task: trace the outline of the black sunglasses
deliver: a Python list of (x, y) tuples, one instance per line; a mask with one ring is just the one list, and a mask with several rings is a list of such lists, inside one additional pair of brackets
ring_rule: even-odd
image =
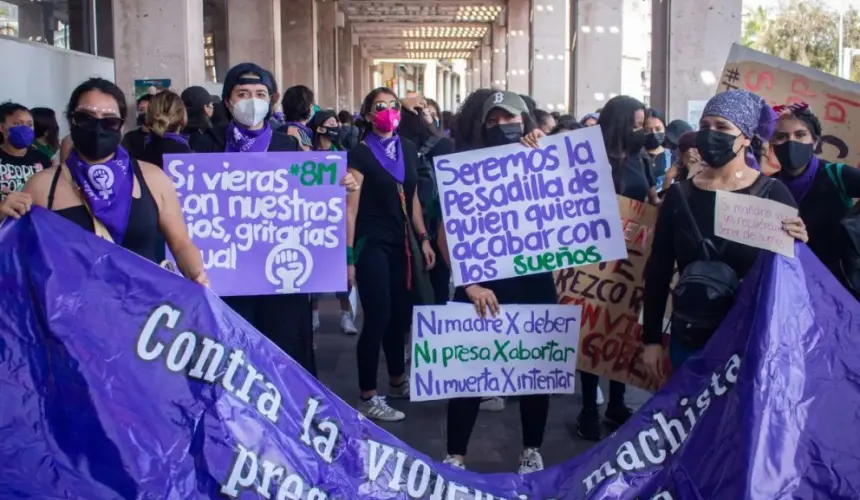
[(100, 126), (103, 130), (114, 131), (121, 131), (124, 121), (122, 118), (116, 117), (108, 117), (100, 118), (96, 117), (91, 114), (84, 111), (77, 111), (72, 114), (72, 122), (77, 126), (86, 130), (94, 130)]
[(373, 107), (375, 112), (379, 112), (384, 111), (387, 109), (392, 109), (398, 111), (401, 109), (401, 104), (398, 100), (394, 100), (388, 103), (381, 101), (374, 103)]

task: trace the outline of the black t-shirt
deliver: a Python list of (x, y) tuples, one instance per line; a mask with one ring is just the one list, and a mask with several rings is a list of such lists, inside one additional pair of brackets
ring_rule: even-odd
[[(189, 138), (189, 144), (193, 153), (224, 153), (226, 149), (227, 126), (223, 125), (208, 129), (198, 134), (192, 134)], [(274, 130), (267, 152), (285, 152), (300, 151), (299, 141), (296, 138), (280, 131)]]
[[(650, 255), (644, 272), (643, 339), (645, 343), (658, 343), (662, 341), (663, 321), (676, 262), (680, 273), (688, 265), (703, 258), (702, 252), (683, 207), (678, 188), (669, 189), (660, 208)], [(739, 278), (743, 278), (754, 264), (760, 252), (758, 248), (726, 240), (714, 234), (716, 192), (697, 188), (691, 179), (680, 182), (688, 195), (687, 200), (703, 238), (710, 239), (720, 252), (716, 258), (732, 267)], [(733, 192), (742, 194), (765, 193), (762, 197), (793, 207), (797, 206), (791, 193), (783, 183), (761, 175), (751, 186)], [(768, 182), (773, 184), (765, 189)]]
[(163, 155), (168, 154), (181, 154), (192, 153), (190, 146), (181, 142), (169, 139), (165, 139), (152, 133), (152, 138), (145, 146), (142, 153), (138, 159), (142, 161), (154, 164), (164, 168), (163, 159)]
[(145, 147), (147, 134), (142, 128), (137, 128), (126, 133), (122, 140), (122, 145), (127, 151), (132, 158), (140, 159)]
[[(840, 189), (829, 176), (826, 170), (827, 163), (822, 161), (819, 169), (815, 176), (811, 187), (799, 205), (799, 216), (804, 220), (809, 237), (808, 246), (825, 265), (832, 271), (837, 270), (840, 245), (844, 244), (839, 237), (841, 233), (838, 226), (842, 218), (847, 214), (848, 210)], [(845, 165), (841, 172), (841, 179), (848, 196), (853, 199), (860, 198), (860, 169)], [(779, 172), (773, 177), (782, 180), (786, 174)], [(832, 173), (836, 174), (836, 167), (831, 165)]]
[(24, 155), (20, 157), (12, 155), (0, 148), (0, 201), (4, 200), (9, 193), (21, 190), (29, 178), (36, 173), (46, 168), (52, 167), (51, 159), (35, 149), (28, 149)]
[[(382, 167), (366, 144), (360, 143), (348, 153), (348, 165), (363, 175), (356, 225), (355, 241), (362, 239), (371, 242), (403, 246), (405, 241), (405, 220), (397, 183), (393, 176)], [(408, 217), (412, 218), (412, 202), (417, 186), (417, 171), (418, 155), (416, 146), (409, 140), (401, 138), (402, 151), (405, 161), (405, 173), (403, 188), (406, 195), (406, 206)]]
[(655, 180), (651, 174), (650, 163), (646, 153), (636, 155), (632, 155), (622, 158), (616, 158), (610, 157), (609, 161), (614, 172), (613, 177), (616, 193), (623, 196), (639, 201), (644, 202), (648, 200), (649, 189), (655, 186)]

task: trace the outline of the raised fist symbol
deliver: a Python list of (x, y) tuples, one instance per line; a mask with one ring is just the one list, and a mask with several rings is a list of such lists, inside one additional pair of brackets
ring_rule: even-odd
[(266, 267), (266, 275), (269, 282), (277, 286), (276, 292), (288, 294), (293, 293), (299, 293), (301, 288), (308, 280), (312, 272), (313, 264), (310, 252), (303, 246), (295, 242), (289, 240), (274, 247), (267, 258)]

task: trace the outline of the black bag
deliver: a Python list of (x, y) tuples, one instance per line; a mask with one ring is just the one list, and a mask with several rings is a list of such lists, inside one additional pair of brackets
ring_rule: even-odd
[(855, 205), (854, 200), (848, 195), (847, 190), (842, 180), (842, 170), (849, 167), (843, 164), (837, 164), (827, 163), (825, 167), (826, 172), (832, 181), (839, 189), (843, 203), (848, 211), (846, 216), (839, 222), (837, 237), (839, 246), (837, 269), (832, 270), (836, 277), (856, 299), (860, 301), (860, 205)]
[[(687, 201), (687, 194), (682, 186), (689, 186), (688, 181), (672, 185), (671, 189), (677, 189), (684, 212), (703, 255), (702, 260), (695, 261), (686, 266), (681, 274), (672, 292), (671, 333), (673, 340), (689, 351), (697, 351), (703, 348), (722, 322), (734, 304), (740, 284), (740, 280), (732, 267), (719, 260), (714, 260), (725, 247), (718, 250), (710, 239), (705, 239), (702, 235)], [(760, 191), (768, 190), (774, 181), (766, 178), (766, 183)]]
[(437, 233), (439, 221), (441, 220), (441, 209), (438, 190), (433, 163), (428, 155), (432, 149), (442, 138), (434, 135), (424, 141), (418, 151), (419, 161), (417, 169), (418, 178), (417, 187), (417, 193), (422, 209), (425, 227), (429, 235), (435, 239)]

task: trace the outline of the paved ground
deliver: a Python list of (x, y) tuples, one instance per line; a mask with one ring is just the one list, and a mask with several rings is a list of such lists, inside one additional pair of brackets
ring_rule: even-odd
[[(322, 301), (321, 306), (321, 327), (315, 338), (317, 344), (316, 361), (321, 381), (347, 402), (353, 405), (358, 395), (355, 353), (356, 336), (346, 336), (339, 331), (339, 315), (336, 301)], [(515, 471), (521, 440), (519, 414), (516, 400), (509, 399), (505, 411), (500, 413), (481, 413), (472, 436), (467, 464), (470, 469), (481, 472)], [(406, 413), (407, 418), (402, 422), (380, 424), (386, 429), (416, 449), (440, 460), (445, 457), (445, 435), (446, 405), (445, 401), (414, 403), (403, 401), (390, 401), (392, 405)], [(546, 445), (542, 450), (546, 465), (560, 463), (589, 448), (593, 444), (577, 437), (575, 423), (580, 407), (580, 395), (554, 396), (551, 402), (550, 415), (545, 437)], [(635, 409), (649, 397), (649, 393), (633, 388), (627, 388), (627, 404)], [(381, 359), (379, 377), (379, 388), (387, 387), (387, 376)]]

